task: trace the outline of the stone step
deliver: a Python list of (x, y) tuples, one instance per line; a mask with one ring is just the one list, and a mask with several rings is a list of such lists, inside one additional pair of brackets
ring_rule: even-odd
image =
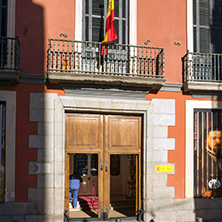
[(118, 201), (111, 201), (111, 206), (113, 209), (117, 209), (118, 207), (118, 209), (122, 208), (120, 209), (127, 208), (135, 208), (135, 200), (122, 200)]
[(78, 200), (77, 202), (77, 206), (78, 207), (74, 208), (72, 203), (69, 203), (69, 210), (72, 211), (80, 211), (81, 209), (79, 202)]
[(82, 210), (98, 210), (98, 197), (96, 196), (80, 196), (79, 199), (80, 205)]

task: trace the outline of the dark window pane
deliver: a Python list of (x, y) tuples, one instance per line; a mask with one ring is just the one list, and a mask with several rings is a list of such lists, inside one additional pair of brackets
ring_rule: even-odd
[[(104, 1), (102, 0), (92, 0), (92, 14), (95, 15), (99, 15), (100, 17), (101, 13), (101, 5), (104, 9)], [(106, 10), (107, 12), (107, 9)]]
[(212, 47), (212, 52), (218, 53), (222, 53), (222, 29), (212, 29), (212, 45), (213, 49)]
[(120, 174), (120, 155), (111, 155), (110, 157), (110, 161), (111, 175), (114, 176), (119, 176)]
[(1, 6), (3, 7), (0, 7), (0, 16), (1, 14), (0, 22), (1, 20), (0, 29), (0, 36), (7, 36), (7, 1), (2, 1), (2, 5)]
[(85, 41), (89, 41), (89, 18), (87, 17), (85, 17)]
[(117, 36), (117, 40), (113, 41), (116, 43), (120, 43), (118, 39), (119, 35), (119, 21), (118, 20), (114, 20), (114, 26)]
[(115, 17), (119, 17), (119, 0), (115, 0), (114, 3), (114, 15)]
[(94, 176), (98, 176), (98, 154), (92, 154), (91, 157), (91, 175)]
[(85, 13), (88, 14), (89, 14), (89, 0), (85, 0)]
[(210, 29), (202, 28), (200, 28), (200, 52), (206, 53), (210, 53)]
[(6, 33), (7, 27), (7, 21), (6, 23), (7, 19), (7, 9), (6, 8), (2, 8), (2, 15), (1, 24), (2, 22), (1, 27), (1, 36), (5, 36), (8, 34)]
[(88, 155), (86, 154), (76, 154), (74, 157), (74, 171), (78, 174), (82, 176), (86, 176), (88, 173)]
[(222, 27), (222, 1), (220, 0), (215, 0), (213, 4), (213, 5), (212, 9), (213, 7), (212, 16), (213, 24), (212, 24), (213, 26)]
[(200, 0), (199, 7), (199, 13), (200, 25), (207, 25), (208, 27), (209, 23), (209, 0), (202, 0), (201, 2)]
[(194, 26), (193, 30), (194, 44), (194, 50), (196, 53), (197, 49), (197, 44), (196, 33), (196, 29)]
[(124, 21), (122, 21), (122, 44), (125, 44), (126, 42), (126, 22)]
[(196, 12), (197, 14), (196, 9), (196, 0), (194, 0), (193, 3), (193, 23), (196, 24)]
[(200, 25), (204, 25), (208, 26), (210, 25), (209, 22), (209, 0), (201, 0), (199, 3), (199, 13)]
[(122, 0), (122, 17), (125, 18), (126, 18), (126, 0)]
[(92, 18), (92, 41), (94, 41), (98, 42), (100, 39), (100, 26), (101, 18)]
[(7, 0), (2, 0), (2, 5), (7, 5)]

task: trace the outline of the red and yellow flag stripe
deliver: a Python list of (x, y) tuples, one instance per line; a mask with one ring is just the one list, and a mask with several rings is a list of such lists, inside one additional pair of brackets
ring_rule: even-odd
[[(115, 31), (113, 22), (114, 20), (114, 0), (109, 0), (107, 15), (106, 20), (106, 31), (104, 41), (103, 39), (102, 43), (107, 43), (113, 41), (117, 39), (117, 36)], [(105, 55), (107, 52), (107, 45), (105, 48)], [(102, 56), (103, 54), (103, 49), (102, 51)]]

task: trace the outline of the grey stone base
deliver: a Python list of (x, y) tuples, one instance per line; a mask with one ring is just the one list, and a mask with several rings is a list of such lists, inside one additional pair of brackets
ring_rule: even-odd
[(39, 204), (31, 203), (33, 202), (30, 202), (26, 203), (1, 203), (0, 206), (0, 222), (46, 222), (44, 221), (51, 222), (60, 222), (64, 220), (64, 219), (63, 215), (46, 215), (42, 214), (41, 209), (39, 209)]

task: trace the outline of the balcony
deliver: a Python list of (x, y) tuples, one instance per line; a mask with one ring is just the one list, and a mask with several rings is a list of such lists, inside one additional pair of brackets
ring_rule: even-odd
[(8, 85), (12, 82), (18, 81), (19, 77), (19, 39), (17, 38), (4, 37), (0, 37), (0, 77), (1, 85), (3, 85), (7, 86)]
[[(101, 43), (97, 42), (75, 41), (71, 40), (49, 39), (47, 69), (47, 73), (49, 84), (56, 84), (67, 83), (89, 85), (99, 85), (116, 87), (120, 86), (127, 87), (148, 88), (151, 90), (157, 90), (165, 83), (164, 72), (164, 49), (151, 47), (115, 44), (110, 44), (103, 47)], [(105, 53), (105, 47), (107, 47), (107, 54), (104, 56), (101, 55), (101, 51)]]
[(183, 58), (183, 71), (184, 91), (193, 93), (194, 92), (199, 93), (210, 94), (214, 94), (218, 92), (222, 89), (222, 54), (206, 53), (194, 53), (188, 52)]

